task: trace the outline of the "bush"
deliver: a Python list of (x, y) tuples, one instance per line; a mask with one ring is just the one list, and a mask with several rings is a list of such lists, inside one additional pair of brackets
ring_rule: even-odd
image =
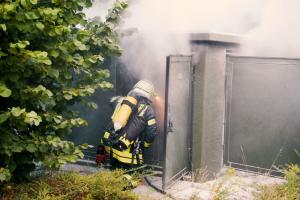
[(92, 95), (98, 89), (109, 89), (113, 85), (106, 81), (109, 76), (109, 71), (103, 67), (104, 59), (120, 55), (121, 51), (117, 43), (117, 39), (114, 28), (121, 12), (128, 4), (117, 1), (104, 22), (87, 20), (81, 9), (92, 5), (92, 0), (78, 0), (74, 1), (60, 0), (6, 0), (0, 2), (0, 69), (1, 73), (0, 80), (0, 182), (11, 180), (24, 180), (35, 167), (35, 163), (41, 163), (46, 167), (56, 168), (67, 162), (75, 162), (77, 158), (83, 156), (81, 149), (88, 145), (75, 146), (72, 142), (63, 139), (66, 134), (71, 132), (72, 127), (82, 126), (88, 124), (85, 120), (78, 117), (78, 113), (69, 106), (77, 103), (82, 103), (93, 108), (97, 107), (97, 103), (87, 101), (84, 97)]
[(258, 195), (258, 199), (263, 200), (299, 200), (300, 198), (300, 167), (297, 165), (289, 165), (288, 168), (284, 170), (285, 180), (286, 178), (287, 182), (281, 185), (275, 184), (276, 185), (263, 186), (260, 191)]
[(34, 199), (51, 200), (115, 200), (132, 200), (137, 199), (137, 196), (131, 192), (129, 188), (130, 184), (127, 180), (122, 177), (123, 171), (118, 170), (111, 172), (107, 171), (103, 171), (95, 174), (87, 175), (83, 175), (78, 173), (72, 172), (66, 172), (55, 174), (49, 177), (44, 177), (27, 184), (22, 184), (10, 186), (6, 186), (5, 196), (1, 197), (8, 200), (12, 199), (17, 200), (30, 200)]

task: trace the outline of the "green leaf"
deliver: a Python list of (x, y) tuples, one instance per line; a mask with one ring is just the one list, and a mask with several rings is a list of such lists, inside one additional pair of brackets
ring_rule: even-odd
[(64, 98), (67, 100), (70, 100), (74, 97), (70, 94), (64, 94)]
[(37, 0), (30, 0), (30, 3), (34, 5), (35, 4), (37, 4)]
[(96, 57), (99, 61), (103, 62), (104, 61), (104, 57), (100, 55), (97, 55)]
[(11, 3), (7, 3), (8, 4), (4, 4), (3, 8), (5, 13), (6, 12), (9, 12), (14, 11), (16, 7), (15, 8), (15, 4)]
[(46, 144), (42, 144), (39, 146), (39, 150), (42, 152), (47, 152), (49, 148), (48, 147)]
[(83, 43), (77, 40), (74, 40), (73, 43), (76, 47), (78, 47), (82, 45)]
[(67, 62), (73, 62), (73, 57), (70, 55), (66, 55), (65, 58)]
[(3, 53), (5, 52), (0, 51), (0, 57), (4, 57), (8, 55), (9, 54)]
[(21, 4), (25, 9), (27, 7), (27, 3), (26, 0), (21, 0)]
[(52, 97), (53, 95), (53, 93), (42, 85), (40, 85), (35, 88), (30, 90), (30, 92), (32, 91), (34, 93), (42, 95), (47, 95), (48, 97)]
[(28, 19), (37, 19), (40, 17), (34, 12), (26, 12), (25, 14), (25, 18)]
[(8, 88), (7, 87), (4, 83), (0, 82), (0, 96), (4, 97), (8, 97), (11, 96), (12, 91)]
[(77, 40), (74, 40), (73, 43), (79, 50), (88, 50), (87, 46), (83, 43)]
[(7, 28), (5, 24), (0, 24), (0, 28), (4, 31), (7, 31)]
[(11, 114), (15, 117), (19, 117), (21, 114), (25, 113), (25, 109), (21, 109), (20, 107), (13, 107), (11, 110)]
[(95, 91), (95, 89), (91, 88), (87, 88), (87, 92), (90, 92), (88, 93), (93, 94)]
[(18, 153), (23, 151), (24, 149), (24, 147), (20, 145), (16, 146), (13, 146), (15, 147), (11, 150), (14, 152), (18, 152)]
[(60, 51), (58, 51), (54, 49), (50, 51), (50, 55), (55, 58), (56, 58), (60, 55), (59, 52)]
[[(78, 109), (77, 103), (82, 103), (86, 96), (90, 96), (97, 89), (108, 88), (109, 73), (106, 66), (101, 66), (104, 60), (120, 55), (121, 51), (117, 39), (117, 23), (111, 23), (116, 22), (124, 4), (116, 4), (110, 13), (110, 20), (90, 22), (84, 15), (83, 10), (87, 5), (96, 1), (88, 0), (2, 0), (0, 4), (0, 63), (2, 67), (0, 81), (0, 109), (0, 160), (4, 161), (0, 165), (0, 182), (9, 180), (10, 175), (18, 178), (28, 174), (33, 170), (30, 166), (40, 162), (50, 167), (58, 167), (69, 160), (74, 162), (79, 157), (83, 157), (82, 149), (87, 146), (75, 145), (66, 141), (65, 134), (69, 133), (76, 127), (80, 127), (87, 124), (86, 120), (78, 118), (81, 114)], [(20, 171), (16, 172), (14, 163), (9, 161), (15, 161)], [(94, 109), (98, 106), (93, 102), (88, 105)]]
[(5, 181), (9, 181), (11, 177), (11, 174), (9, 170), (4, 168), (0, 168), (0, 183)]
[(36, 112), (32, 111), (28, 113), (27, 112), (24, 120), (24, 122), (29, 124), (32, 125), (39, 126), (40, 122), (42, 122), (42, 120), (40, 116), (38, 116)]
[(49, 75), (50, 77), (57, 78), (59, 77), (59, 71), (55, 69), (51, 68), (49, 70), (48, 68), (47, 75)]
[(4, 123), (10, 116), (10, 113), (9, 112), (5, 112), (5, 113), (0, 114), (0, 124)]
[(97, 61), (98, 60), (94, 57), (91, 57), (87, 60), (92, 63), (96, 63)]
[(43, 24), (44, 23), (38, 22), (35, 24), (38, 29), (43, 30), (45, 27), (45, 25)]
[(47, 59), (42, 62), (47, 65), (51, 65), (52, 64), (51, 60)]
[(68, 79), (72, 79), (72, 76), (69, 72), (65, 72), (64, 75), (65, 78)]
[(98, 109), (98, 105), (94, 102), (88, 102), (88, 106), (94, 109)]
[(53, 118), (56, 124), (57, 122), (57, 124), (61, 123), (62, 119), (63, 119), (62, 116), (58, 115), (59, 116), (56, 116)]
[(88, 144), (89, 143), (85, 143), (83, 144), (82, 144), (79, 146), (83, 149), (93, 148), (93, 146)]
[(17, 47), (21, 49), (22, 49), (26, 48), (26, 44), (22, 43), (17, 43)]
[(26, 150), (32, 153), (36, 151), (37, 149), (35, 145), (33, 144), (29, 144), (26, 146)]

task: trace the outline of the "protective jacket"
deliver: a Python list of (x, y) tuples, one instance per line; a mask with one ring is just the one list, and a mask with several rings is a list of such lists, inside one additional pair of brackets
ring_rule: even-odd
[[(135, 165), (143, 163), (143, 152), (144, 148), (148, 148), (154, 140), (157, 133), (157, 126), (155, 118), (155, 113), (150, 100), (133, 92), (131, 92), (127, 95), (136, 99), (137, 99), (137, 104), (132, 107), (132, 112), (128, 121), (126, 125), (120, 131), (114, 132), (112, 123), (105, 132), (101, 142), (105, 145), (105, 150), (111, 158), (114, 158), (123, 163), (127, 164), (131, 164)], [(117, 110), (122, 104), (131, 104), (124, 97), (120, 97), (115, 100), (115, 108), (114, 115)]]

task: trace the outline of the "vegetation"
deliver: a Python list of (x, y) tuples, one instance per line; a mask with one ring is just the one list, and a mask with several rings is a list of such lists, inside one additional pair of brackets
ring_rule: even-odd
[(63, 172), (46, 177), (38, 179), (28, 184), (10, 185), (5, 186), (6, 189), (1, 199), (12, 200), (30, 200), (34, 199), (49, 200), (115, 200), (132, 200), (137, 199), (137, 196), (130, 191), (130, 182), (123, 178), (123, 171), (104, 171), (89, 175), (83, 175), (73, 172)]
[[(108, 89), (113, 86), (107, 80), (110, 72), (103, 67), (104, 59), (120, 55), (121, 51), (117, 43), (117, 38), (114, 30), (121, 12), (128, 5), (124, 2), (116, 2), (104, 22), (87, 20), (82, 10), (92, 5), (92, 0), (2, 0), (0, 4), (0, 69), (1, 73), (0, 80), (0, 183), (11, 180), (24, 180), (35, 167), (36, 162), (48, 167), (56, 168), (67, 162), (74, 162), (79, 157), (83, 156), (81, 149), (88, 145), (75, 146), (72, 142), (63, 139), (66, 134), (71, 132), (72, 127), (87, 125), (87, 121), (78, 117), (78, 113), (69, 106), (77, 103), (82, 103), (93, 108), (97, 108), (97, 103), (88, 101), (84, 97), (92, 95), (98, 89)], [(43, 182), (35, 182), (39, 188)], [(78, 175), (70, 176), (75, 179)], [(45, 192), (47, 188), (40, 192)]]
[(297, 165), (290, 165), (285, 171), (284, 169), (285, 178), (287, 182), (283, 184), (279, 184), (264, 186), (261, 187), (260, 191), (257, 196), (259, 200), (299, 200), (300, 198), (300, 167)]

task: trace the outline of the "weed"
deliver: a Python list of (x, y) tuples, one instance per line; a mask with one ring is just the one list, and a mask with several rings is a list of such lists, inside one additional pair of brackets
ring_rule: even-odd
[(259, 200), (299, 200), (300, 198), (300, 175), (299, 177), (300, 171), (300, 166), (296, 165), (289, 165), (284, 171), (284, 176), (287, 181), (286, 183), (282, 184), (275, 184), (261, 187), (259, 192), (257, 195)]
[[(12, 185), (12, 192), (6, 193), (14, 196), (13, 200), (30, 200), (34, 199), (41, 200), (132, 200), (137, 199), (137, 196), (130, 191), (131, 184), (128, 180), (123, 178), (123, 174), (124, 172), (120, 170), (117, 170), (112, 172), (108, 171), (102, 171), (95, 174), (85, 175), (80, 174), (75, 172), (62, 172), (50, 175), (49, 177), (44, 177), (33, 181), (33, 182), (15, 185)], [(12, 199), (5, 197), (2, 199), (8, 200), (12, 200)]]
[(219, 178), (219, 181), (216, 181), (212, 188), (212, 190), (214, 193), (213, 197), (212, 195), (212, 200), (223, 200), (228, 199), (230, 192), (232, 192), (228, 186), (228, 184), (226, 187), (226, 183), (229, 179), (231, 177), (236, 175), (236, 170), (233, 168), (228, 168), (223, 176)]
[(227, 198), (229, 191), (227, 187), (224, 187), (225, 180), (222, 180), (216, 184), (213, 188), (214, 195), (213, 195), (212, 199), (215, 200), (225, 200)]
[(197, 168), (199, 169), (195, 169), (192, 173), (191, 176), (192, 178), (192, 182), (198, 182), (202, 183), (208, 180), (210, 176), (210, 175), (209, 171), (205, 168)]
[(190, 200), (201, 200), (200, 197), (197, 196), (197, 194), (193, 194), (189, 199)]

